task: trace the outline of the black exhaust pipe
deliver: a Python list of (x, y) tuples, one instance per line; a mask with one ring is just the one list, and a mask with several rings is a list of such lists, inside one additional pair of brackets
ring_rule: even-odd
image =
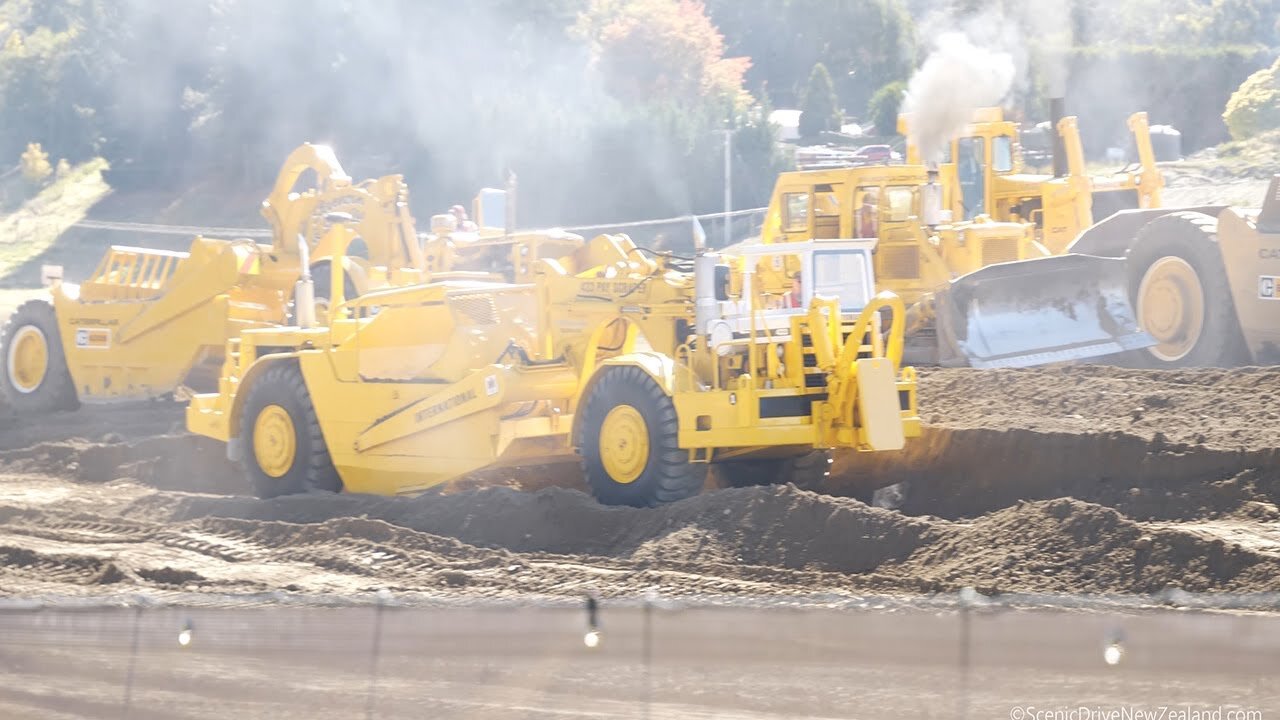
[(1066, 116), (1065, 103), (1065, 98), (1061, 97), (1049, 98), (1050, 131), (1053, 144), (1052, 159), (1053, 176), (1058, 178), (1065, 177), (1068, 171), (1067, 166), (1067, 161), (1064, 142), (1058, 131), (1058, 124), (1061, 119)]

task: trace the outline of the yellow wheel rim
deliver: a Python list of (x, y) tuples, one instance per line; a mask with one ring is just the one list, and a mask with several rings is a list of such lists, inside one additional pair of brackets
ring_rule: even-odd
[(7, 358), (7, 367), (10, 384), (20, 393), (28, 394), (37, 390), (43, 382), (48, 371), (49, 349), (46, 337), (40, 328), (28, 324), (17, 330), (12, 339)]
[(282, 477), (292, 468), (296, 454), (296, 438), (294, 425), (290, 416), (285, 409), (277, 405), (271, 405), (264, 408), (258, 415), (255, 421), (253, 442), (255, 459), (260, 469), (270, 477)]
[(1149, 350), (1156, 357), (1165, 361), (1176, 361), (1186, 356), (1195, 346), (1203, 330), (1205, 315), (1204, 291), (1194, 268), (1180, 257), (1168, 256), (1159, 259), (1148, 268), (1139, 287), (1137, 312), (1142, 326), (1158, 343)]
[(644, 418), (638, 410), (628, 405), (620, 405), (611, 410), (605, 418), (600, 431), (600, 450), (603, 466), (610, 478), (619, 484), (628, 484), (635, 481), (642, 474), (648, 463), (650, 447), (648, 429)]

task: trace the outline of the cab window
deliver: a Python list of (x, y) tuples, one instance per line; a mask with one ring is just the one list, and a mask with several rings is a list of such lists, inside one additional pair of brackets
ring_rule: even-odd
[(859, 238), (874, 238), (878, 236), (878, 226), (881, 203), (880, 188), (875, 186), (858, 187), (856, 195), (857, 201), (854, 214), (855, 218), (855, 235)]
[(887, 207), (886, 212), (886, 221), (897, 223), (905, 222), (913, 215), (917, 215), (918, 192), (915, 188), (903, 186), (888, 187), (885, 194)]
[(813, 200), (813, 238), (818, 239), (833, 239), (842, 237), (840, 217), (840, 195), (843, 190), (843, 186), (838, 184), (821, 184), (814, 187)]
[(1013, 160), (1012, 137), (1001, 135), (992, 139), (992, 166), (994, 171), (998, 173), (1010, 172), (1013, 168)]
[(813, 294), (823, 296), (839, 298), (841, 310), (859, 310), (865, 307), (872, 293), (868, 281), (869, 277), (866, 252), (830, 251), (814, 252), (813, 260), (814, 268)]
[(805, 192), (801, 193), (784, 193), (784, 211), (783, 226), (785, 232), (799, 232), (807, 229), (810, 203), (810, 193)]

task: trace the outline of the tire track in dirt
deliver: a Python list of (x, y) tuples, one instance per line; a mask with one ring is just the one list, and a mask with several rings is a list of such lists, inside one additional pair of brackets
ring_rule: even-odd
[[(63, 586), (84, 593), (105, 585), (150, 593), (246, 591), (359, 592), (382, 587), (431, 595), (514, 597), (570, 595), (634, 596), (656, 587), (665, 595), (786, 595), (951, 592), (968, 585), (987, 592), (1150, 593), (1169, 587), (1212, 592), (1280, 591), (1280, 486), (1275, 475), (1280, 424), (1263, 422), (1280, 369), (1162, 373), (1110, 368), (1069, 368), (1032, 371), (929, 371), (921, 383), (921, 405), (930, 421), (924, 436), (900, 453), (841, 455), (828, 490), (852, 495), (891, 483), (903, 488), (899, 512), (871, 507), (857, 500), (776, 486), (717, 491), (655, 510), (603, 507), (572, 487), (581, 481), (571, 466), (540, 473), (487, 473), (488, 489), (460, 482), (446, 492), (411, 499), (317, 494), (264, 501), (244, 495), (243, 477), (224, 460), (222, 445), (182, 434), (145, 434), (163, 421), (127, 409), (118, 434), (92, 434), (110, 414), (40, 435), (26, 428), (26, 447), (3, 435), (0, 456), (0, 593), (21, 594)], [(75, 483), (84, 499), (66, 503), (59, 488)]]

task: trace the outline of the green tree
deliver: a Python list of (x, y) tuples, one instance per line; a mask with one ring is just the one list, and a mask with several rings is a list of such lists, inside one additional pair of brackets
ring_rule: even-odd
[(865, 108), (873, 92), (891, 81), (908, 79), (916, 60), (915, 27), (900, 0), (708, 0), (708, 12), (725, 35), (730, 54), (751, 57), (754, 64), (747, 74), (747, 86), (752, 89), (766, 88), (780, 107), (797, 107), (803, 95), (804, 82), (813, 65), (820, 62), (828, 68), (842, 107)]
[(901, 81), (896, 81), (884, 86), (873, 95), (868, 105), (867, 118), (874, 125), (876, 135), (889, 136), (897, 134), (897, 122), (906, 87), (905, 83)]
[(839, 106), (839, 102), (827, 69), (822, 63), (817, 63), (811, 70), (802, 102), (799, 123), (799, 132), (802, 137), (812, 137), (823, 131), (838, 131), (842, 124), (843, 119)]
[(1280, 58), (1271, 67), (1258, 71), (1252, 75), (1236, 90), (1227, 103), (1223, 118), (1233, 139), (1244, 140), (1265, 131), (1280, 128)]

